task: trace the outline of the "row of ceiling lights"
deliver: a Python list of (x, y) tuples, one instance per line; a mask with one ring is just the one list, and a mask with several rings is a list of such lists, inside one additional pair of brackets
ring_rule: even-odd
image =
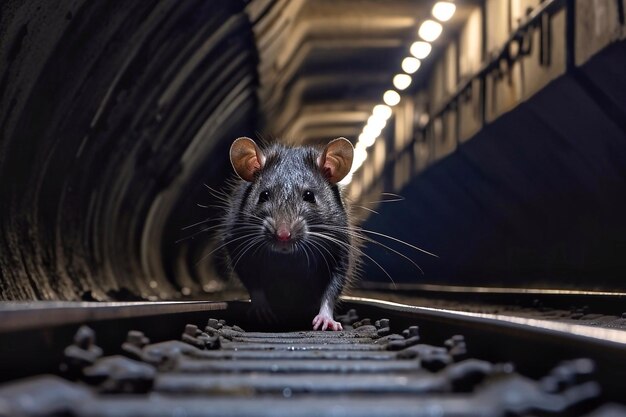
[(409, 87), (412, 82), (412, 75), (418, 71), (421, 65), (421, 60), (425, 59), (431, 52), (432, 48), (431, 44), (441, 35), (443, 28), (440, 22), (445, 22), (451, 19), (457, 9), (453, 1), (439, 1), (432, 7), (432, 15), (436, 20), (426, 19), (420, 26), (417, 33), (421, 39), (413, 43), (410, 48), (410, 56), (403, 59), (401, 66), (403, 73), (396, 74), (393, 78), (394, 89), (387, 90), (383, 95), (383, 104), (379, 104), (374, 107), (371, 115), (359, 136), (355, 149), (354, 160), (351, 173), (346, 179), (345, 183), (349, 183), (353, 172), (360, 168), (367, 158), (367, 149), (375, 143), (392, 114), (392, 107), (400, 103), (401, 97), (397, 90), (402, 91)]

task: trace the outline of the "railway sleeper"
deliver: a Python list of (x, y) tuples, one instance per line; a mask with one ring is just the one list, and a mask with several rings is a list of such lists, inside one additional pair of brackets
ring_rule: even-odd
[(96, 345), (96, 333), (85, 325), (78, 329), (72, 344), (65, 349), (59, 375), (42, 375), (11, 382), (0, 387), (0, 416), (135, 416), (142, 415), (165, 416), (321, 416), (325, 415), (356, 416), (512, 416), (549, 415), (626, 416), (626, 411), (621, 405), (609, 404), (594, 410), (602, 388), (594, 379), (594, 361), (585, 358), (563, 361), (541, 378), (533, 379), (519, 374), (512, 363), (494, 363), (468, 357), (468, 348), (462, 335), (453, 335), (440, 346), (421, 343), (419, 326), (411, 326), (399, 333), (392, 333), (389, 319), (358, 321), (354, 311), (344, 315), (343, 332), (247, 332), (235, 325), (229, 326), (224, 320), (210, 319), (202, 330), (195, 324), (186, 325), (180, 339), (153, 343), (139, 330), (130, 331), (120, 350), (124, 355), (107, 355)]

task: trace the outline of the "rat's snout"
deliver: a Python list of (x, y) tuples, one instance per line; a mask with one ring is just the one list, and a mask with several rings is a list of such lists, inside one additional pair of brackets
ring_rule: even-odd
[(301, 237), (301, 228), (299, 225), (298, 221), (292, 221), (289, 219), (276, 219), (268, 218), (265, 224), (267, 237), (271, 242), (270, 248), (279, 253), (288, 254), (292, 253), (296, 250), (298, 241)]
[(288, 242), (291, 238), (291, 232), (289, 227), (286, 223), (282, 222), (278, 227), (275, 234), (277, 239), (281, 242)]

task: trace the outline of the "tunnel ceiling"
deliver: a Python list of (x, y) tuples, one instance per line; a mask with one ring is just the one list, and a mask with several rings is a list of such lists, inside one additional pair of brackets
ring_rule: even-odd
[[(431, 16), (432, 1), (420, 0), (352, 0), (344, 1), (322, 0), (275, 1), (266, 11), (254, 26), (260, 61), (259, 65), (260, 83), (259, 95), (261, 110), (266, 121), (264, 133), (290, 143), (303, 143), (321, 141), (334, 137), (344, 136), (353, 140), (358, 136), (374, 105), (381, 103), (383, 92), (392, 86), (392, 77), (399, 72), (402, 59), (408, 55), (409, 46), (416, 40), (419, 23)], [(471, 9), (478, 1), (458, 2), (457, 14), (446, 25), (446, 33), (437, 43), (445, 43), (447, 35), (454, 32), (467, 17)], [(247, 6), (252, 19), (261, 13), (256, 1)]]

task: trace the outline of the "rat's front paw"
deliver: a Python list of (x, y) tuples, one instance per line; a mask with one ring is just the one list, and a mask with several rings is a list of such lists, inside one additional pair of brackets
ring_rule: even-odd
[(316, 330), (321, 326), (321, 330), (324, 331), (328, 329), (331, 330), (338, 331), (343, 330), (342, 326), (339, 322), (335, 321), (332, 317), (324, 314), (318, 314), (313, 320), (312, 325), (313, 323), (313, 329)]

